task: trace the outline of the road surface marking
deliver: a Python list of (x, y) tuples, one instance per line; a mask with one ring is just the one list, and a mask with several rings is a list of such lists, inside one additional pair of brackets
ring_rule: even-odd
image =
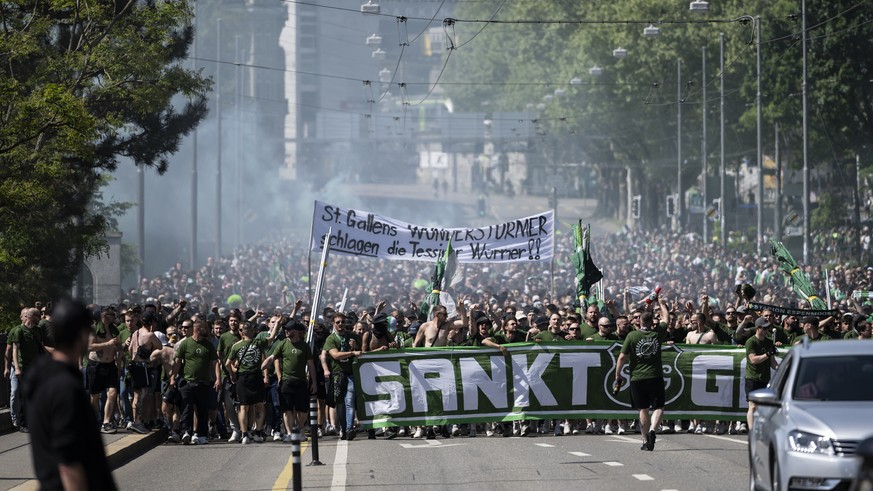
[(654, 478), (646, 474), (633, 474), (633, 477), (641, 481), (650, 481), (654, 480)]
[(549, 444), (545, 443), (536, 443), (535, 445), (540, 447), (547, 448), (554, 448), (554, 445)]
[(622, 466), (625, 465), (619, 462), (611, 461), (606, 461), (602, 464), (612, 467)]
[(466, 445), (466, 443), (459, 443), (445, 444), (439, 441), (435, 440), (425, 440), (426, 444), (422, 445), (403, 443), (398, 444), (403, 448), (409, 449), (424, 448), (441, 448), (457, 446)]
[[(289, 488), (294, 474), (293, 464), (293, 454), (292, 452), (285, 466), (280, 474), (272, 486), (273, 491), (285, 490)], [(300, 455), (302, 457), (308, 446), (308, 442), (301, 442)], [(288, 447), (290, 451), (290, 447)]]
[(331, 491), (341, 491), (345, 490), (346, 484), (346, 476), (347, 472), (346, 468), (348, 453), (348, 440), (341, 440), (336, 447), (336, 452), (333, 467), (333, 475), (331, 485)]
[(589, 457), (592, 455), (582, 452), (567, 452), (570, 454), (579, 457)]
[(740, 444), (748, 445), (748, 441), (735, 439), (728, 437), (713, 435), (703, 435), (710, 438), (719, 439), (719, 440), (728, 441)]
[(611, 439), (605, 441), (616, 441), (634, 443), (639, 443), (641, 440), (634, 438), (623, 436), (616, 435), (616, 436), (611, 437)]
[(660, 490), (663, 491), (679, 491), (675, 489), (663, 489), (665, 490)]

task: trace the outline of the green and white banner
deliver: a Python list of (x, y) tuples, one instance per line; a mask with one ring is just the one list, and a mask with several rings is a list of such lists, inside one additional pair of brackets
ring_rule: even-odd
[[(615, 367), (622, 345), (608, 342), (578, 343), (511, 344), (505, 357), (499, 350), (485, 347), (425, 348), (366, 353), (354, 362), (358, 419), (364, 428), (545, 419), (617, 418), (633, 419), (639, 416), (630, 404), (629, 384), (625, 384), (617, 396), (612, 395)], [(743, 420), (747, 409), (744, 385), (745, 349), (722, 346), (677, 345), (663, 347), (663, 365), (667, 405), (665, 409), (668, 418)], [(623, 376), (629, 380), (626, 366)]]

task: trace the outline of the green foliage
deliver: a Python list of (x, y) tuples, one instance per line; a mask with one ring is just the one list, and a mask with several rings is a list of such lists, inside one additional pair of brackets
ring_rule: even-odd
[(181, 67), (193, 37), (191, 6), (185, 1), (72, 2), (68, 0), (22, 0), (0, 4), (0, 15), (4, 28), (0, 33), (0, 233), (0, 316), (16, 315), (20, 306), (65, 294), (84, 259), (104, 249), (103, 234), (114, 225), (114, 215), (124, 210), (127, 204), (100, 204), (99, 188), (122, 160), (166, 171), (169, 155), (177, 151), (181, 138), (192, 130), (205, 114), (205, 95), (211, 86), (202, 76)]
[(825, 231), (841, 225), (845, 222), (848, 215), (846, 203), (843, 197), (836, 193), (825, 193), (820, 196), (817, 207), (812, 211), (811, 222), (812, 229), (821, 231)]

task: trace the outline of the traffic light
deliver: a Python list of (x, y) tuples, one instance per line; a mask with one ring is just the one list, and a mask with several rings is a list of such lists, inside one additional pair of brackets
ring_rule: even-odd
[(633, 219), (639, 219), (640, 217), (641, 195), (635, 195), (632, 199), (632, 208), (631, 206), (632, 214)]
[(667, 217), (671, 218), (675, 216), (676, 207), (675, 206), (675, 195), (667, 195), (666, 209), (667, 207)]
[(551, 209), (557, 209), (557, 192), (556, 188), (553, 187), (550, 193), (549, 194), (548, 203), (548, 207)]

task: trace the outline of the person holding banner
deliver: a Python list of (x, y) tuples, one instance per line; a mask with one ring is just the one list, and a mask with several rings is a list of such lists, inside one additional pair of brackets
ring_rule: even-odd
[[(615, 378), (616, 387), (620, 387), (624, 382), (621, 372), (625, 365), (629, 364), (631, 377), (630, 386), (631, 399), (634, 407), (639, 410), (640, 428), (643, 439), (641, 450), (654, 451), (656, 439), (655, 428), (659, 428), (663, 415), (663, 409), (665, 405), (665, 385), (663, 375), (661, 346), (666, 336), (667, 324), (662, 322), (655, 328), (652, 312), (644, 312), (640, 318), (640, 330), (629, 333), (623, 345), (616, 365)], [(663, 298), (659, 298), (662, 320), (670, 317), (667, 305)]]
[(328, 336), (323, 349), (330, 363), (330, 372), (325, 374), (329, 381), (328, 396), (328, 404), (336, 408), (341, 440), (352, 440), (357, 436), (354, 429), (355, 413), (355, 390), (353, 372), (353, 358), (360, 356), (362, 352), (359, 348), (362, 344), (360, 338), (352, 332), (349, 327), (345, 325), (345, 315), (337, 311), (332, 318), (334, 332)]

